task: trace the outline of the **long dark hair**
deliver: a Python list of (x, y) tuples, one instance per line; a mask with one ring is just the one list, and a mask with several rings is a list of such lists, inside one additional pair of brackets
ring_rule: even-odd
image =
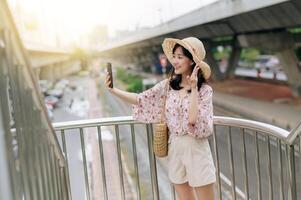
[[(175, 90), (179, 90), (183, 88), (183, 87), (180, 86), (180, 84), (182, 80), (182, 75), (180, 74), (175, 74), (174, 66), (170, 74), (170, 87)], [(178, 44), (176, 44), (173, 49), (173, 54), (174, 54), (176, 49), (178, 48), (182, 48), (182, 49), (184, 56), (188, 57), (189, 59), (193, 61), (193, 57), (191, 53), (185, 48), (182, 46)], [(202, 69), (199, 69), (198, 74), (198, 85), (197, 83), (198, 90), (200, 89), (203, 83), (206, 83), (206, 81), (201, 70)], [(191, 70), (192, 72), (194, 68), (196, 64), (195, 65), (195, 61), (192, 66), (192, 70)], [(191, 90), (188, 90), (188, 92), (191, 92)]]

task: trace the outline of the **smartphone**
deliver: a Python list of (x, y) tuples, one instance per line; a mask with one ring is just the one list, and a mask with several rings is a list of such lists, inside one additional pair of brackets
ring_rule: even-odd
[(112, 88), (113, 88), (113, 81), (112, 68), (111, 63), (107, 63), (106, 66), (108, 74), (109, 72), (110, 82), (111, 80), (109, 87)]

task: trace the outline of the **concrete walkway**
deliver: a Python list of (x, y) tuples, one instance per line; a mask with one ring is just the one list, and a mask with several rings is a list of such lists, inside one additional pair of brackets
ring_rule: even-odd
[(278, 126), (287, 130), (291, 130), (292, 128), (296, 127), (301, 120), (301, 108), (295, 106), (278, 104), (259, 100), (252, 99), (244, 97), (237, 96), (215, 91), (213, 97), (213, 101), (214, 105), (235, 113), (237, 113), (241, 116), (245, 118), (267, 123), (272, 124)]
[(278, 126), (287, 130), (290, 130), (297, 126), (301, 120), (301, 98), (294, 98), (289, 87), (285, 85), (266, 83), (249, 80), (235, 79), (223, 82), (213, 83), (211, 84), (214, 91), (213, 99), (214, 105), (238, 114), (244, 118), (250, 119), (267, 123)]
[[(114, 136), (108, 128), (106, 129), (102, 128), (102, 136), (106, 175), (107, 191), (108, 199), (121, 200), (121, 196), (120, 179), (118, 171), (118, 160), (116, 152), (116, 142)], [(94, 128), (90, 128), (92, 129), (88, 129), (89, 133), (88, 141), (92, 144), (93, 165), (91, 167), (91, 175), (90, 179), (91, 191), (93, 199), (97, 200), (104, 199), (103, 182), (104, 181), (101, 172), (100, 156), (98, 145), (98, 138), (96, 135), (97, 130)], [(100, 100), (98, 97), (98, 91), (96, 85), (96, 81), (92, 79), (89, 79), (89, 86), (88, 97), (90, 104), (89, 116), (87, 117), (91, 119), (105, 117), (105, 112)], [(126, 165), (122, 154), (123, 175), (124, 183), (125, 199), (135, 199), (134, 188), (133, 184)]]

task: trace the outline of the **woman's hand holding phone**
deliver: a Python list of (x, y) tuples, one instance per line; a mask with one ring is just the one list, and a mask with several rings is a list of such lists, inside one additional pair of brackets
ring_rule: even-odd
[(105, 86), (109, 89), (107, 90), (112, 90), (113, 88), (113, 82), (112, 71), (111, 64), (109, 63), (107, 63), (106, 68), (107, 69), (105, 79)]
[(105, 78), (104, 82), (105, 86), (109, 91), (110, 92), (121, 99), (131, 104), (133, 104), (137, 105), (138, 103), (137, 98), (137, 94), (135, 93), (128, 92), (121, 90), (118, 89), (113, 87), (113, 82), (112, 71), (111, 64), (109, 63), (107, 63), (106, 68), (107, 69), (105, 73)]

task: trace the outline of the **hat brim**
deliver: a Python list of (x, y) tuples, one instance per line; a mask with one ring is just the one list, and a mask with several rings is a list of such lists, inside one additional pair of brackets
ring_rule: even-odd
[(178, 44), (182, 46), (186, 49), (192, 54), (193, 58), (193, 60), (195, 63), (201, 64), (201, 65), (201, 70), (202, 68), (203, 74), (205, 79), (209, 79), (211, 72), (211, 70), (208, 64), (202, 64), (200, 63), (203, 63), (203, 61), (201, 61), (195, 58), (194, 53), (190, 46), (181, 40), (180, 39), (170, 38), (165, 38), (162, 44), (163, 51), (165, 54), (170, 63), (172, 63), (173, 55), (173, 48), (174, 48), (176, 44)]
[(193, 52), (191, 52), (190, 47), (187, 46), (182, 40), (178, 39), (171, 38), (167, 38), (163, 41), (162, 46), (163, 50), (169, 61), (170, 62), (172, 61), (173, 55), (173, 48), (174, 48), (176, 44), (178, 44), (182, 46), (186, 49), (193, 55)]

